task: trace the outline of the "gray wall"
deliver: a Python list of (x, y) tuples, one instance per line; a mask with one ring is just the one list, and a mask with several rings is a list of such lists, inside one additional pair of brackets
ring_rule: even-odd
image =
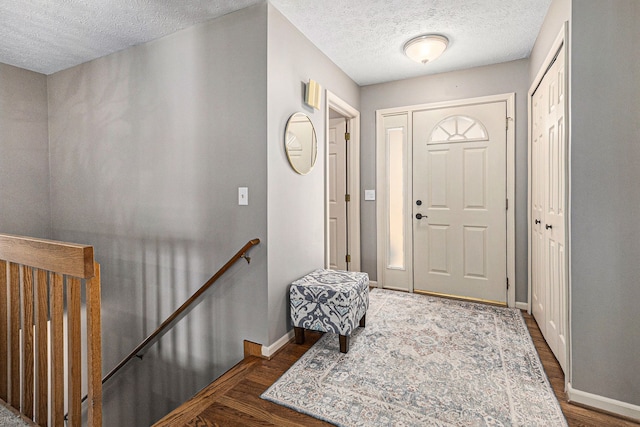
[(47, 93), (46, 76), (33, 72), (0, 63), (0, 233), (5, 233), (47, 238), (50, 231), (48, 142), (47, 135)]
[[(267, 142), (268, 146), (268, 219), (269, 241), (268, 253), (269, 313), (269, 340), (266, 344), (271, 344), (289, 331), (288, 286), (292, 281), (313, 270), (324, 266), (324, 231), (325, 129), (325, 89), (329, 90), (357, 109), (359, 105), (359, 87), (350, 79), (293, 26), (279, 11), (269, 4), (268, 47), (268, 102), (267, 106), (268, 122)], [(314, 169), (307, 175), (302, 176), (295, 173), (287, 161), (284, 150), (284, 130), (288, 117), (299, 110), (309, 115), (314, 125), (318, 140), (318, 158)], [(304, 104), (304, 85), (310, 78), (317, 81), (323, 88), (321, 110), (313, 110)]]
[[(141, 360), (135, 360), (105, 388), (105, 426), (149, 425), (243, 358), (242, 338), (262, 343), (267, 342), (267, 239), (267, 147), (264, 140), (267, 129), (267, 7), (264, 3), (55, 74), (48, 77), (52, 218), (53, 238), (92, 244), (103, 271), (103, 347), (105, 373), (180, 305), (250, 239), (258, 237), (264, 242), (251, 251), (252, 263), (239, 262), (205, 296), (201, 304)], [(248, 186), (250, 206), (237, 206), (237, 187)]]
[(564, 23), (570, 21), (571, 9), (572, 0), (553, 0), (550, 5), (533, 48), (532, 49), (529, 60), (529, 72), (530, 82), (532, 83), (550, 50), (553, 43), (561, 30)]
[(640, 406), (640, 370), (638, 366), (640, 351), (640, 317), (637, 303), (640, 299), (640, 190), (640, 83), (640, 3), (636, 0), (582, 0), (573, 2), (571, 40), (572, 44), (570, 93), (571, 98), (571, 264), (572, 386), (577, 389)]
[(364, 200), (364, 189), (375, 189), (376, 182), (375, 133), (375, 110), (397, 107), (514, 92), (516, 93), (516, 139), (515, 148), (516, 198), (515, 202), (516, 228), (516, 301), (523, 302), (528, 300), (527, 285), (527, 120), (528, 60), (520, 60), (511, 62), (393, 82), (362, 87), (361, 91), (362, 121), (361, 172), (361, 207), (362, 215), (361, 226), (362, 270), (368, 273), (372, 279), (376, 279), (376, 211), (375, 202)]
[(640, 18), (640, 4), (635, 0), (613, 0), (605, 2), (594, 0), (553, 0), (530, 57), (530, 82), (534, 79), (564, 22), (569, 21), (570, 82), (571, 236), (571, 371), (568, 376), (574, 389), (636, 405), (640, 404), (640, 372), (637, 368), (637, 360), (640, 353), (640, 324), (635, 303), (640, 297), (638, 282), (640, 275), (640, 234), (637, 223), (640, 212), (640, 194), (635, 189), (640, 178), (640, 87), (637, 83), (640, 77), (640, 27), (636, 24)]

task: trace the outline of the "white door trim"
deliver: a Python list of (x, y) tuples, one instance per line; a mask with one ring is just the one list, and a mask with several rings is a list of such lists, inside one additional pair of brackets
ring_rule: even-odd
[(572, 356), (571, 351), (571, 274), (571, 201), (571, 117), (570, 64), (569, 27), (568, 22), (565, 22), (540, 67), (529, 89), (527, 98), (528, 110), (528, 202), (527, 206), (528, 248), (528, 313), (531, 313), (532, 294), (531, 245), (532, 240), (531, 229), (531, 219), (532, 178), (531, 171), (532, 117), (532, 97), (552, 64), (560, 49), (564, 44), (565, 66), (566, 110), (565, 136), (567, 164), (566, 171), (566, 198), (565, 202), (566, 216), (565, 228), (567, 253), (565, 269), (567, 273), (567, 327), (566, 354), (565, 389), (569, 386), (571, 379)]
[(347, 214), (349, 226), (348, 237), (348, 252), (351, 256), (350, 271), (361, 271), (360, 224), (360, 112), (327, 89), (326, 93), (325, 120), (325, 268), (329, 267), (329, 205), (328, 201), (329, 189), (329, 145), (328, 141), (329, 133), (329, 109), (333, 110), (345, 117), (351, 134), (348, 146), (349, 165), (347, 186), (351, 199), (347, 206)]
[[(507, 212), (507, 275), (509, 279), (509, 287), (507, 293), (507, 303), (509, 307), (516, 307), (515, 292), (516, 286), (515, 277), (515, 92), (496, 95), (408, 106), (376, 110), (376, 130), (382, 125), (382, 117), (402, 113), (409, 113), (410, 119), (413, 112), (419, 110), (444, 108), (504, 101), (506, 105), (508, 121), (507, 126), (507, 167), (506, 171), (507, 187), (507, 197), (509, 201), (509, 208)], [(384, 243), (386, 239), (384, 222), (387, 215), (382, 211), (383, 205), (378, 199), (377, 203), (377, 274), (378, 286), (383, 286), (382, 279), (383, 260), (380, 255), (384, 249)], [(385, 165), (384, 156), (384, 143), (378, 139), (376, 153), (376, 186), (380, 195), (386, 181), (385, 172), (381, 165)], [(412, 139), (411, 126), (409, 126), (409, 133), (408, 137)]]

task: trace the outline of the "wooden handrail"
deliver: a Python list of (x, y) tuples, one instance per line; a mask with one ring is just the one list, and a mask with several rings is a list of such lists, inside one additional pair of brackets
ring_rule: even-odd
[(246, 254), (252, 247), (260, 243), (260, 239), (256, 238), (249, 241), (222, 267), (185, 302), (176, 310), (152, 333), (145, 339), (132, 351), (101, 380), (103, 384), (108, 380), (132, 359), (145, 349), (148, 346), (153, 344), (167, 332), (173, 324), (179, 320), (181, 315), (215, 282), (234, 264), (241, 258), (245, 258), (249, 263), (250, 259)]
[(42, 239), (4, 234), (0, 234), (0, 259), (29, 266), (43, 270), (51, 271), (84, 279), (91, 279), (94, 275), (94, 255), (92, 246)]

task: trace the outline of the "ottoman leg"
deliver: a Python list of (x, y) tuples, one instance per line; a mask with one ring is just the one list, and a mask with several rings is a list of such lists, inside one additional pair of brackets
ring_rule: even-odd
[(303, 344), (305, 341), (304, 328), (298, 327), (294, 327), (295, 341), (296, 344)]
[(362, 317), (359, 322), (359, 326), (364, 328), (366, 323), (366, 312)]
[(343, 353), (348, 353), (349, 349), (349, 336), (341, 335), (339, 335), (340, 352)]

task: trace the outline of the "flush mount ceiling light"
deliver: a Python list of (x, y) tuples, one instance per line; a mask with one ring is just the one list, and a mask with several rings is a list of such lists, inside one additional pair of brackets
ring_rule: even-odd
[(411, 59), (419, 63), (425, 64), (434, 60), (440, 56), (444, 52), (448, 45), (448, 40), (446, 37), (439, 35), (421, 35), (410, 40), (404, 45), (403, 49), (406, 55)]

